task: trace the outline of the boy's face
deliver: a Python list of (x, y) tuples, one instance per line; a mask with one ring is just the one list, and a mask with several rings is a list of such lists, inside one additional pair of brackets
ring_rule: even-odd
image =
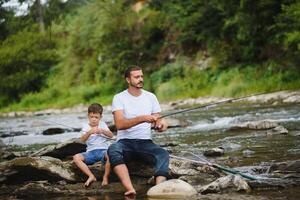
[(100, 113), (90, 113), (88, 114), (89, 124), (92, 126), (98, 126), (100, 120), (102, 116)]

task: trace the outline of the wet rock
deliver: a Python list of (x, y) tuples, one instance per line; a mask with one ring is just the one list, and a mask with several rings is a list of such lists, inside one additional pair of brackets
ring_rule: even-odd
[(25, 157), (30, 155), (31, 153), (32, 155), (32, 151), (27, 151), (13, 152), (5, 151), (2, 155), (2, 159), (7, 160), (11, 160), (18, 157)]
[(261, 120), (263, 121), (258, 121), (246, 122), (242, 124), (233, 126), (231, 129), (232, 130), (244, 129), (257, 130), (266, 130), (275, 128), (279, 126), (277, 123), (271, 121), (265, 120)]
[(273, 178), (260, 178), (262, 179), (247, 181), (250, 187), (254, 189), (270, 189), (287, 188), (293, 186), (300, 186), (300, 179), (296, 179), (292, 178), (291, 179)]
[(248, 149), (245, 150), (244, 149), (242, 153), (245, 155), (250, 155), (255, 153), (256, 152)]
[(15, 190), (14, 192), (18, 197), (19, 198), (24, 198), (33, 197), (38, 195), (40, 199), (41, 198), (46, 198), (48, 194), (55, 195), (62, 195), (63, 193), (63, 191), (62, 191), (54, 185), (50, 185), (48, 182), (44, 181), (39, 181), (41, 182), (37, 182), (29, 183)]
[(281, 134), (286, 135), (288, 134), (288, 130), (282, 126), (278, 126), (272, 129), (267, 131), (266, 134), (266, 135), (270, 136), (271, 135)]
[(181, 180), (177, 179), (172, 179), (167, 181), (166, 181), (155, 186), (149, 189), (147, 193), (147, 196), (151, 198), (175, 198), (179, 199), (182, 198), (189, 197), (193, 196), (197, 194), (197, 191), (189, 184)]
[(33, 156), (50, 156), (56, 158), (63, 159), (76, 154), (82, 152), (86, 151), (86, 145), (79, 139), (72, 139), (65, 142), (55, 145), (49, 145), (39, 150), (33, 154), (30, 155)]
[(1, 182), (10, 183), (17, 183), (34, 180), (45, 180), (54, 181), (59, 180), (74, 181), (76, 180), (75, 175), (71, 168), (67, 165), (64, 164), (61, 160), (49, 157), (22, 157), (0, 163), (0, 178)]
[(224, 155), (224, 148), (220, 147), (215, 147), (217, 148), (214, 148), (206, 150), (203, 152), (204, 156), (213, 157), (220, 156)]
[(275, 163), (270, 166), (269, 172), (280, 171), (283, 173), (284, 172), (295, 172), (300, 173), (300, 160), (297, 160), (293, 161), (289, 161), (285, 162)]
[(72, 130), (61, 128), (49, 128), (45, 130), (41, 133), (44, 135), (49, 135), (60, 134), (65, 132), (69, 132)]
[(199, 192), (202, 194), (214, 193), (218, 193), (225, 190), (232, 190), (232, 189), (236, 191), (250, 191), (251, 189), (247, 183), (241, 176), (237, 175), (227, 175), (229, 176), (222, 177), (211, 183), (205, 186), (198, 188), (198, 192)]
[(12, 131), (8, 133), (1, 133), (0, 137), (2, 138), (11, 137), (17, 136), (26, 135), (29, 133), (25, 131)]

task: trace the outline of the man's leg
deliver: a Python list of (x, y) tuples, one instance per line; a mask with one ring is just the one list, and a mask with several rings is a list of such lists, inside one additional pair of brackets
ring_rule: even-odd
[(144, 141), (140, 144), (139, 153), (143, 154), (141, 156), (145, 161), (153, 163), (155, 168), (155, 175), (154, 173), (155, 179), (155, 183), (158, 184), (166, 180), (169, 175), (169, 154), (166, 150), (155, 144), (151, 141), (150, 140), (146, 141)]
[(84, 185), (87, 187), (93, 182), (96, 181), (96, 177), (94, 175), (90, 170), (87, 165), (83, 162), (84, 160), (84, 158), (82, 154), (77, 154), (73, 156), (73, 160), (74, 162), (82, 172), (88, 176), (88, 178)]
[(126, 191), (124, 194), (127, 195), (132, 195), (136, 194), (136, 192), (132, 184), (129, 174), (127, 166), (124, 164), (120, 164), (114, 167), (114, 172), (116, 173), (124, 187), (125, 187)]
[(126, 190), (125, 195), (132, 195), (136, 194), (136, 192), (132, 184), (129, 174), (127, 166), (125, 164), (123, 152), (123, 150), (125, 147), (125, 145), (120, 141), (119, 141), (109, 146), (108, 153), (108, 154), (111, 165), (115, 173), (116, 173)]

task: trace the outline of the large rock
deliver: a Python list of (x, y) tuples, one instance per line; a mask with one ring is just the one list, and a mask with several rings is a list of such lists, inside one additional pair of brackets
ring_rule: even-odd
[(26, 181), (39, 180), (47, 180), (51, 181), (64, 180), (72, 182), (72, 181), (76, 181), (76, 176), (72, 169), (69, 165), (65, 165), (61, 160), (55, 158), (47, 157), (23, 157), (17, 158), (12, 160), (0, 163), (0, 182), (14, 183), (18, 183)]
[(155, 186), (149, 189), (147, 193), (147, 196), (151, 198), (169, 198), (167, 199), (175, 198), (179, 199), (182, 198), (189, 197), (193, 196), (197, 194), (197, 192), (191, 185), (184, 181), (177, 179), (172, 179), (167, 181), (166, 181)]
[(47, 146), (32, 154), (31, 156), (48, 156), (61, 159), (68, 158), (66, 157), (72, 156), (78, 153), (86, 151), (86, 145), (79, 139), (72, 139), (56, 145), (51, 145)]
[(251, 189), (247, 183), (241, 176), (237, 175), (227, 175), (229, 176), (222, 177), (213, 182), (209, 184), (199, 188), (198, 191), (202, 194), (214, 193), (218, 193), (225, 190), (232, 190), (232, 189), (236, 191), (250, 191)]

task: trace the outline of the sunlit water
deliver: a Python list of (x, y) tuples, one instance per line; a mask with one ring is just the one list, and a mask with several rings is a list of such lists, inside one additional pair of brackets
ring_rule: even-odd
[[(169, 129), (163, 133), (153, 133), (153, 139), (157, 142), (172, 142), (180, 145), (173, 147), (172, 151), (175, 155), (188, 157), (192, 159), (198, 159), (194, 155), (202, 156), (203, 151), (210, 148), (219, 147), (223, 147), (225, 151), (224, 159), (229, 158), (235, 158), (236, 161), (233, 167), (259, 165), (263, 163), (268, 163), (300, 159), (300, 105), (278, 106), (238, 105), (229, 104), (224, 106), (190, 112), (173, 116), (179, 118), (189, 121), (190, 125), (184, 128), (179, 128)], [(80, 136), (80, 132), (67, 132), (60, 134), (46, 136), (41, 133), (49, 127), (59, 127), (67, 129), (76, 128), (80, 128), (82, 123), (86, 121), (86, 113), (75, 114), (67, 114), (14, 118), (2, 118), (0, 122), (0, 135), (4, 143), (11, 145), (28, 145), (38, 143), (56, 143)], [(289, 135), (277, 135), (267, 136), (265, 131), (251, 131), (247, 130), (239, 131), (233, 131), (230, 128), (238, 124), (249, 121), (265, 120), (267, 119), (276, 122), (288, 129)], [(262, 193), (256, 192), (252, 194), (255, 195), (273, 196), (277, 199), (296, 199), (300, 194), (299, 188), (291, 191), (282, 193), (271, 191)], [(124, 197), (119, 195), (112, 194), (107, 196), (89, 198), (115, 200), (124, 199)], [(112, 121), (112, 117), (110, 113), (105, 113), (103, 121)], [(16, 131), (25, 135), (13, 136), (9, 136), (10, 133), (16, 135)], [(137, 199), (147, 199), (143, 196), (137, 196)], [(79, 197), (76, 199), (89, 199), (85, 197)], [(68, 199), (65, 196), (60, 199)]]

